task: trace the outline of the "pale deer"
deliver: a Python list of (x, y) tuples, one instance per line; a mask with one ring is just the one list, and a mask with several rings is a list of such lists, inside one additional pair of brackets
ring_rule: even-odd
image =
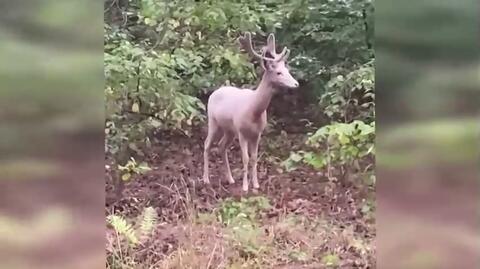
[(209, 184), (209, 154), (212, 144), (220, 140), (218, 144), (220, 153), (224, 163), (224, 172), (227, 180), (231, 185), (235, 182), (232, 176), (227, 151), (234, 138), (238, 138), (242, 154), (243, 170), (243, 191), (248, 192), (248, 169), (250, 154), (252, 163), (252, 183), (254, 190), (259, 188), (257, 172), (258, 150), (261, 135), (267, 123), (267, 110), (275, 88), (296, 88), (300, 85), (291, 75), (286, 64), (290, 51), (285, 47), (281, 53), (277, 54), (275, 47), (275, 38), (273, 34), (268, 35), (267, 44), (259, 54), (254, 50), (251, 39), (251, 34), (247, 32), (244, 36), (238, 39), (241, 47), (252, 56), (258, 58), (264, 71), (263, 76), (256, 90), (247, 89), (225, 86), (216, 90), (210, 95), (207, 106), (208, 122), (208, 133), (204, 146), (204, 170), (203, 179), (204, 183)]

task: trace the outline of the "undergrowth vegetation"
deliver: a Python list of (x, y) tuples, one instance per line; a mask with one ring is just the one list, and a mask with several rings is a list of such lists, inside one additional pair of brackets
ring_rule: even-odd
[[(341, 267), (372, 268), (374, 251), (372, 244), (375, 205), (371, 193), (375, 180), (373, 174), (375, 154), (375, 108), (373, 34), (373, 4), (372, 0), (352, 1), (293, 1), (273, 0), (260, 2), (251, 0), (170, 1), (156, 0), (105, 0), (105, 75), (106, 121), (107, 195), (113, 188), (117, 195), (114, 202), (107, 202), (108, 216), (107, 267), (111, 269), (126, 268), (279, 268), (283, 266), (303, 264), (312, 268)], [(280, 131), (282, 140), (296, 144), (294, 149), (278, 149), (270, 145), (262, 155), (265, 178), (260, 196), (240, 198), (214, 190), (199, 190), (196, 172), (202, 136), (199, 126), (205, 125), (205, 100), (212, 91), (224, 84), (251, 88), (259, 78), (259, 65), (240, 52), (236, 39), (246, 31), (254, 32), (253, 43), (263, 40), (270, 31), (276, 34), (279, 44), (287, 46), (292, 50), (289, 62), (292, 74), (302, 85), (296, 94), (308, 101), (295, 108), (321, 118), (293, 119), (302, 129), (313, 128), (311, 133), (303, 132), (298, 141), (279, 125), (275, 116), (270, 119), (269, 128)], [(296, 182), (298, 177), (309, 186), (305, 192)], [(347, 217), (337, 216), (338, 212), (351, 215)], [(361, 189), (336, 189), (344, 186)], [(270, 188), (286, 193), (271, 193)], [(125, 184), (128, 194), (122, 192)], [(170, 214), (179, 214), (174, 219)]]
[[(148, 207), (137, 220), (137, 225), (129, 223), (121, 216), (111, 215), (107, 219), (114, 232), (108, 235), (107, 249), (110, 253), (106, 268), (183, 268), (187, 269), (206, 268), (226, 268), (230, 269), (251, 268), (276, 268), (282, 264), (297, 263), (318, 266), (313, 268), (335, 268), (342, 267), (370, 268), (373, 264), (373, 250), (371, 244), (372, 239), (355, 231), (355, 226), (341, 227), (320, 217), (310, 218), (294, 214), (279, 214), (273, 218), (269, 218), (271, 206), (269, 200), (264, 197), (250, 197), (235, 201), (228, 199), (223, 200), (217, 209), (210, 213), (195, 214), (190, 220), (174, 231), (176, 237), (184, 239), (177, 243), (176, 249), (167, 253), (151, 253), (146, 260), (143, 251), (150, 243), (147, 238), (161, 236), (158, 232), (166, 232), (165, 225), (156, 221), (154, 210)], [(352, 254), (356, 259), (344, 259)]]

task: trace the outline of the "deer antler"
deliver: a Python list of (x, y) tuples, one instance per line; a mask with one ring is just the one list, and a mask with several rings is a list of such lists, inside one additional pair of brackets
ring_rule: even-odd
[[(259, 59), (269, 61), (279, 61), (287, 58), (290, 52), (285, 46), (283, 50), (280, 54), (276, 54), (275, 47), (275, 39), (273, 34), (270, 34), (267, 41), (267, 45), (262, 48), (261, 54), (257, 53), (254, 49), (252, 43), (251, 36), (251, 32), (246, 32), (244, 36), (238, 38), (241, 48), (245, 50), (248, 54)], [(275, 58), (265, 57), (267, 51)]]
[(266, 48), (271, 55), (276, 59), (276, 61), (286, 60), (288, 58), (290, 51), (286, 48), (288, 47), (284, 47), (281, 53), (277, 53), (276, 50), (275, 37), (273, 33), (272, 33), (268, 36), (267, 40), (267, 44)]
[(289, 57), (290, 51), (291, 50), (287, 49), (287, 47), (284, 47), (283, 51), (278, 55), (277, 59), (280, 61), (280, 60), (284, 60), (284, 61)]
[(269, 61), (273, 61), (276, 59), (269, 58), (264, 56), (265, 49), (262, 49), (262, 54), (257, 53), (253, 48), (251, 37), (251, 33), (247, 31), (243, 37), (239, 37), (238, 39), (242, 49), (243, 49), (252, 56), (257, 58)]
[(266, 47), (268, 51), (269, 51), (271, 55), (275, 57), (277, 54), (276, 52), (275, 37), (273, 33), (270, 33), (267, 39), (267, 45)]

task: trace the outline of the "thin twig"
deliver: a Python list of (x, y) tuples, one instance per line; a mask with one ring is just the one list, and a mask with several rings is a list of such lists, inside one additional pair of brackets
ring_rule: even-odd
[(177, 193), (175, 191), (168, 187), (161, 184), (159, 184), (157, 185), (171, 192), (172, 193)]
[(115, 3), (119, 0), (113, 0), (112, 2), (107, 9), (104, 10), (104, 13), (106, 13), (112, 8), (114, 4), (117, 4)]
[(137, 94), (139, 93), (140, 89), (140, 84), (141, 78), (140, 73), (140, 69), (142, 61), (140, 57), (139, 63), (138, 61), (137, 72), (137, 87), (136, 85)]
[(221, 260), (220, 258), (221, 262), (217, 265), (216, 269), (222, 268), (221, 267), (225, 261), (225, 250), (223, 246), (221, 248)]
[(186, 213), (188, 213), (188, 209), (185, 199), (183, 198), (177, 185), (176, 184), (174, 185), (177, 192), (179, 199), (177, 199), (182, 201), (182, 204)]
[(216, 240), (214, 247), (211, 254), (209, 258), (209, 260), (207, 264), (206, 269), (209, 269), (211, 265), (211, 263), (213, 259), (218, 243), (218, 240)]

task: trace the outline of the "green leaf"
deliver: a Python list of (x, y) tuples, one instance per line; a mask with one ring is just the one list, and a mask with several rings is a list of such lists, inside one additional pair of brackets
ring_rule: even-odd
[(286, 160), (281, 164), (285, 167), (285, 168), (287, 172), (290, 172), (296, 169), (297, 169), (297, 163), (296, 163), (292, 160), (290, 158)]
[(123, 177), (121, 177), (123, 181), (127, 181), (131, 178), (131, 174), (130, 173), (126, 173), (121, 176)]
[(324, 256), (323, 256), (321, 260), (324, 265), (330, 267), (334, 267), (339, 266), (340, 260), (338, 256), (334, 254), (328, 254)]
[(122, 216), (112, 215), (111, 215), (107, 217), (107, 221), (114, 229), (118, 234), (123, 236), (127, 239), (130, 244), (134, 246), (138, 244), (140, 242), (139, 241), (135, 233), (135, 231), (132, 225), (128, 223), (127, 222)]
[(345, 134), (341, 133), (342, 134), (339, 134), (338, 138), (341, 144), (344, 145), (348, 144), (350, 141), (350, 140)]
[(157, 23), (157, 21), (153, 19), (149, 18), (145, 18), (145, 24), (149, 25), (150, 26), (155, 26)]
[(135, 102), (134, 104), (133, 102), (132, 108), (132, 112), (138, 113), (140, 111), (139, 108), (139, 104)]
[(148, 165), (147, 163), (141, 163), (138, 167), (138, 169), (140, 173), (144, 173), (152, 170)]
[(289, 253), (289, 257), (293, 260), (299, 262), (304, 262), (308, 261), (308, 254), (302, 251), (291, 251), (293, 252)]
[(372, 153), (374, 153), (375, 147), (375, 146), (373, 143), (368, 149), (366, 153), (366, 155)]
[(364, 204), (361, 209), (361, 212), (364, 214), (368, 213), (369, 211), (370, 213), (371, 207), (369, 205), (365, 204)]
[(320, 154), (306, 153), (304, 156), (304, 161), (308, 164), (313, 166), (314, 168), (319, 169), (323, 168), (326, 164), (326, 158)]
[(155, 128), (158, 128), (162, 126), (163, 124), (160, 120), (152, 118), (151, 120), (150, 118), (150, 125)]
[(302, 156), (300, 154), (296, 153), (291, 153), (290, 158), (292, 161), (296, 162), (300, 162), (302, 160)]

